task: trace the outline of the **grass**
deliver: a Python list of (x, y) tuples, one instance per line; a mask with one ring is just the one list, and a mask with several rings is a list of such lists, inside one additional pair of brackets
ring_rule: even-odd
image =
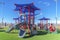
[[(7, 33), (4, 31), (2, 31), (3, 29), (1, 29), (0, 30), (1, 30), (0, 33), (0, 40), (60, 40), (60, 34), (59, 33), (57, 34), (52, 34), (54, 33), (50, 34), (38, 35), (32, 36), (34, 37), (22, 38), (18, 37), (18, 31), (17, 30), (13, 30), (11, 33)], [(6, 28), (4, 29), (5, 30), (8, 28)]]
[(18, 37), (18, 33), (16, 32), (17, 33), (10, 32), (12, 33), (0, 32), (0, 40), (60, 40), (60, 34), (52, 34), (40, 35), (36, 35), (32, 37), (26, 38), (22, 38)]

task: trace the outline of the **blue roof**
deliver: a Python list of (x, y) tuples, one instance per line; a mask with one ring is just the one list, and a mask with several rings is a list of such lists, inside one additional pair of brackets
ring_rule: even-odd
[(41, 20), (51, 20), (48, 18), (42, 17), (44, 18), (38, 19)]
[(20, 11), (20, 6), (22, 8), (22, 12), (28, 12), (28, 7), (30, 7), (30, 12), (32, 12), (36, 10), (39, 10), (39, 8), (35, 7), (33, 3), (29, 3), (31, 4), (15, 4), (16, 8), (15, 9), (16, 11)]

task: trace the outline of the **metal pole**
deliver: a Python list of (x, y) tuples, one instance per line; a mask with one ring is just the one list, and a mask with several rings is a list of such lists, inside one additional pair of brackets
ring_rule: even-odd
[(56, 27), (57, 25), (57, 0), (56, 1)]
[(57, 32), (57, 0), (55, 0), (56, 6), (56, 34)]

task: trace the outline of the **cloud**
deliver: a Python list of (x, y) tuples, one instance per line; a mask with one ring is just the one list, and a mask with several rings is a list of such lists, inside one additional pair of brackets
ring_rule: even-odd
[(50, 6), (50, 3), (48, 2), (43, 2), (44, 5), (49, 6)]
[(48, 2), (39, 1), (38, 3), (46, 6), (50, 6), (50, 3)]

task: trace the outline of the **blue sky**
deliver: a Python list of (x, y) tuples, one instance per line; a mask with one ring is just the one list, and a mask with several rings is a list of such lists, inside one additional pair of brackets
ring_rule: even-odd
[[(2, 20), (1, 19), (4, 18), (4, 22), (8, 22), (9, 23), (13, 22), (14, 23), (13, 17), (14, 18), (19, 16), (18, 13), (19, 12), (14, 11), (15, 7), (14, 3), (15, 5), (15, 3), (18, 4), (28, 4), (34, 2), (34, 5), (39, 8), (42, 10), (40, 10), (35, 12), (37, 15), (37, 13), (40, 14), (36, 16), (35, 23), (38, 23), (39, 22), (38, 18), (39, 19), (43, 17), (46, 17), (52, 19), (49, 21), (53, 22), (55, 22), (56, 18), (55, 20), (56, 14), (56, 2), (53, 0), (0, 0), (0, 19), (0, 23)], [(59, 7), (60, 1), (60, 0), (58, 0), (57, 7), (58, 11), (57, 15), (58, 13), (58, 22), (60, 23), (59, 19), (60, 21), (60, 7), (59, 9), (60, 5)], [(2, 2), (4, 2), (4, 4), (1, 3)], [(53, 21), (53, 20), (54, 20), (55, 21)]]

